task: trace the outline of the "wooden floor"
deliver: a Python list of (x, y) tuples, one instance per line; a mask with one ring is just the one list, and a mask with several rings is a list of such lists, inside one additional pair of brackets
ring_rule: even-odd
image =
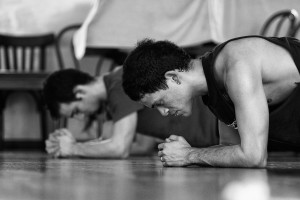
[(300, 155), (290, 154), (278, 154), (271, 156), (267, 169), (201, 168), (201, 167), (177, 168), (164, 168), (156, 157), (132, 158), (125, 160), (68, 159), (52, 159), (41, 153), (25, 153), (7, 152), (5, 153), (0, 153), (0, 199), (4, 199), (8, 200), (12, 199), (33, 200), (37, 199), (50, 200), (65, 200), (69, 199), (76, 200), (90, 200), (94, 199), (101, 200), (157, 200), (161, 199), (170, 200), (216, 200), (220, 199), (229, 200), (249, 200), (284, 199), (289, 200), (300, 199)]

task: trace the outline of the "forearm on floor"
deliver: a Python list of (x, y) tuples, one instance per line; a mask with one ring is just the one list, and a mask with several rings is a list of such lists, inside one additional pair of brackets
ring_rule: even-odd
[(266, 163), (266, 159), (263, 159), (260, 161), (255, 160), (254, 158), (248, 157), (244, 154), (240, 145), (233, 145), (229, 146), (221, 145), (216, 145), (218, 146), (214, 146), (207, 148), (191, 148), (189, 153), (188, 156), (188, 160), (190, 164), (202, 165), (206, 165), (218, 167), (265, 167)]
[(112, 139), (108, 139), (106, 140), (99, 140), (98, 142), (94, 141), (87, 142), (81, 143), (76, 143), (73, 145), (72, 152), (73, 156), (85, 157), (104, 158), (124, 158), (128, 156), (129, 152), (128, 148), (123, 147), (120, 145), (118, 145), (111, 140)]

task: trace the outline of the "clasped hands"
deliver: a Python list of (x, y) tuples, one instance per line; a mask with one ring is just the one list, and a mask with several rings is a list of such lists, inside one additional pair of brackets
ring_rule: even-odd
[(72, 134), (69, 130), (65, 129), (58, 129), (51, 133), (46, 141), (46, 149), (47, 153), (51, 155), (56, 158), (57, 157), (64, 157), (71, 156), (73, 147), (76, 143), (76, 141)]
[(173, 167), (186, 166), (190, 164), (190, 163), (188, 158), (191, 147), (191, 146), (182, 136), (172, 135), (164, 141), (166, 142), (158, 145), (158, 150), (159, 148), (158, 155), (164, 167), (165, 166), (175, 166)]

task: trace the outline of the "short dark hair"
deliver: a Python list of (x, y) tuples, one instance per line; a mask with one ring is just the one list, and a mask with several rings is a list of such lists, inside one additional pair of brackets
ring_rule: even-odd
[(48, 77), (44, 83), (43, 92), (44, 99), (47, 107), (49, 109), (50, 113), (53, 118), (58, 118), (60, 117), (59, 108), (59, 104), (62, 103), (69, 103), (76, 100), (76, 97), (74, 92), (73, 91), (76, 86), (82, 84), (87, 84), (93, 81), (94, 79), (93, 77), (86, 73), (75, 69), (63, 69), (65, 70), (60, 70), (53, 73)]
[(145, 94), (149, 93), (153, 93), (161, 89), (167, 89), (168, 87), (166, 83), (165, 72), (177, 69), (182, 70), (188, 70), (191, 59), (190, 55), (181, 48), (169, 41), (155, 41), (151, 39), (144, 39), (138, 43), (136, 48), (129, 54), (125, 61), (123, 65), (123, 87), (125, 92), (132, 100), (137, 101), (141, 100)]

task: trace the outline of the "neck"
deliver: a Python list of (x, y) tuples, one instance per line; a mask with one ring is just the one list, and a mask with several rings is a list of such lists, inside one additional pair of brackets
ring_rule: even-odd
[(193, 90), (193, 96), (202, 96), (207, 94), (208, 90), (207, 85), (206, 78), (204, 74), (203, 67), (202, 63), (200, 59), (193, 59), (190, 64), (190, 69), (189, 71), (191, 79), (190, 82), (191, 86)]
[(101, 101), (106, 101), (107, 99), (107, 92), (106, 87), (105, 85), (103, 76), (100, 76), (95, 78), (95, 81), (92, 82), (91, 87), (92, 87), (91, 90), (93, 90), (93, 95), (99, 99)]

